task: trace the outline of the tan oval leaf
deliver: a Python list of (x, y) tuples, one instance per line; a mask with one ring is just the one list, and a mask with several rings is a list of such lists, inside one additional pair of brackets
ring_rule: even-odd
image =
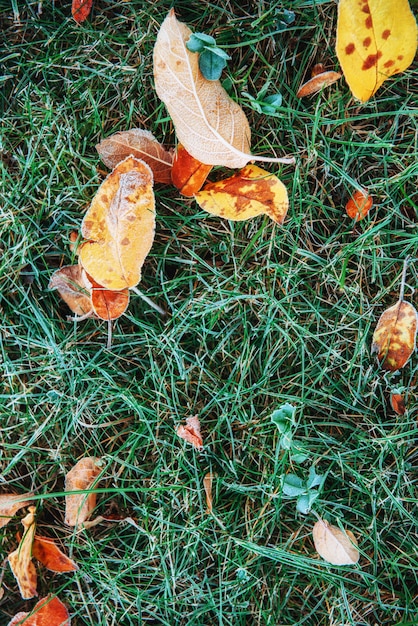
[(399, 301), (394, 305), (385, 310), (379, 319), (373, 335), (372, 352), (377, 352), (377, 358), (383, 369), (390, 371), (396, 371), (404, 367), (410, 358), (415, 349), (418, 321), (418, 315), (416, 310), (411, 303)]
[(149, 131), (139, 128), (135, 128), (127, 131), (117, 132), (102, 140), (96, 147), (99, 154), (106, 166), (112, 169), (116, 167), (121, 161), (130, 156), (140, 159), (148, 164), (152, 170), (155, 182), (171, 184), (171, 170), (173, 158), (173, 152), (165, 149)]
[(129, 156), (116, 167), (101, 185), (82, 223), (82, 235), (87, 241), (79, 246), (79, 259), (86, 272), (99, 284), (112, 291), (117, 291), (136, 286), (140, 280), (142, 265), (152, 246), (155, 228), (155, 206), (152, 171), (146, 163)]
[(37, 595), (37, 575), (35, 567), (32, 561), (32, 548), (35, 532), (35, 514), (36, 508), (30, 505), (28, 515), (22, 521), (24, 529), (23, 537), (20, 541), (17, 549), (8, 555), (8, 560), (13, 574), (17, 581), (21, 595), (23, 599), (30, 599)]
[(286, 188), (276, 176), (254, 165), (248, 165), (236, 174), (226, 179), (221, 180), (215, 183), (208, 183), (203, 190), (195, 194), (195, 199), (202, 208), (212, 214), (228, 219), (240, 221), (254, 217), (262, 214), (266, 214), (277, 223), (282, 224), (286, 216), (289, 204)]
[(33, 495), (32, 493), (20, 494), (22, 495), (14, 494), (0, 494), (0, 528), (6, 525), (15, 514), (19, 510), (24, 507), (30, 504), (30, 499)]
[(296, 95), (299, 99), (300, 98), (315, 94), (324, 88), (332, 84), (341, 78), (341, 74), (337, 72), (331, 71), (326, 71), (319, 74), (316, 74), (309, 80), (300, 87)]
[(359, 553), (356, 547), (357, 541), (353, 533), (349, 531), (344, 532), (337, 527), (330, 524), (325, 520), (319, 519), (315, 524), (312, 531), (315, 548), (319, 555), (325, 560), (334, 565), (349, 565), (357, 563), (359, 557)]
[(202, 450), (203, 448), (203, 440), (201, 435), (199, 417), (197, 415), (190, 417), (186, 418), (186, 425), (179, 425), (176, 430), (176, 434), (181, 438), (190, 443), (197, 449)]
[[(75, 466), (67, 473), (65, 480), (65, 491), (89, 490), (93, 485), (97, 485), (96, 480), (101, 471), (101, 460), (95, 457), (86, 457), (79, 460)], [(70, 526), (78, 526), (88, 519), (96, 505), (96, 493), (82, 493), (80, 494), (70, 494), (65, 496), (65, 523)]]
[(70, 616), (66, 607), (57, 597), (50, 595), (39, 600), (31, 612), (20, 612), (14, 616), (7, 626), (71, 626)]
[(91, 294), (86, 285), (83, 279), (80, 265), (73, 265), (71, 266), (64, 266), (53, 273), (49, 282), (48, 288), (51, 290), (57, 290), (59, 294), (69, 307), (74, 314), (81, 316), (85, 316), (92, 312)]
[(77, 570), (78, 568), (75, 562), (64, 553), (60, 549), (53, 539), (36, 535), (35, 534), (32, 547), (32, 556), (41, 563), (49, 570), (55, 572), (68, 572)]

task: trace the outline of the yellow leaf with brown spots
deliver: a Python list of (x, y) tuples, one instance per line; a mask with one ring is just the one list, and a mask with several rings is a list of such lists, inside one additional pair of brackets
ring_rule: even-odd
[(24, 533), (17, 549), (8, 555), (8, 560), (13, 574), (17, 581), (21, 595), (23, 599), (29, 599), (37, 595), (37, 575), (35, 567), (32, 561), (32, 546), (35, 534), (35, 514), (36, 508), (30, 505), (28, 515), (22, 521), (24, 528)]
[(384, 81), (393, 75), (404, 71), (413, 61), (417, 47), (417, 25), (407, 0), (339, 0), (336, 51), (345, 77), (354, 96), (365, 103), (374, 94)]
[(141, 278), (141, 269), (153, 243), (155, 227), (155, 203), (153, 189), (153, 176), (150, 167), (144, 162), (133, 157), (129, 157), (118, 164), (102, 184), (96, 194), (82, 224), (82, 235), (87, 241), (79, 246), (79, 260), (86, 272), (100, 285), (110, 290), (117, 291), (136, 286)]
[(396, 371), (404, 367), (410, 358), (415, 349), (418, 320), (418, 315), (416, 310), (411, 303), (399, 301), (396, 304), (384, 311), (379, 320), (373, 335), (372, 352), (377, 352), (377, 357), (383, 369), (390, 371)]
[(266, 214), (277, 223), (282, 224), (286, 216), (289, 204), (286, 188), (276, 176), (254, 165), (248, 165), (234, 175), (218, 182), (207, 184), (202, 191), (195, 194), (195, 198), (200, 207), (212, 214), (231, 220), (242, 221), (262, 214)]

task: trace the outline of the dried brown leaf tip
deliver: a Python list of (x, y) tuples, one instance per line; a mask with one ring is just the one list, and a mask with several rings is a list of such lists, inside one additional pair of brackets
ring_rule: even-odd
[(324, 71), (320, 73), (315, 73), (312, 78), (302, 85), (300, 87), (297, 92), (296, 97), (301, 98), (312, 95), (320, 91), (324, 88), (332, 84), (341, 78), (342, 75), (338, 72), (332, 71)]
[(349, 565), (356, 564), (359, 558), (359, 553), (357, 549), (357, 541), (353, 533), (350, 530), (344, 531), (337, 527), (330, 524), (325, 520), (319, 519), (314, 526), (312, 531), (315, 548), (319, 555), (325, 560), (334, 565)]
[(65, 500), (65, 523), (70, 526), (80, 526), (89, 518), (96, 505), (96, 493), (84, 493), (94, 485), (101, 471), (101, 460), (95, 457), (86, 457), (79, 460), (75, 466), (67, 473), (65, 481), (65, 491), (84, 491), (79, 494), (75, 493), (66, 495)]
[(20, 509), (28, 505), (33, 494), (31, 492), (30, 493), (20, 495), (16, 494), (0, 494), (0, 528), (5, 526)]
[(203, 479), (203, 484), (205, 493), (207, 508), (207, 512), (211, 515), (213, 512), (213, 492), (212, 494), (213, 481), (216, 476), (217, 475), (211, 472), (208, 472)]
[(176, 434), (181, 438), (190, 443), (199, 450), (203, 450), (203, 440), (201, 435), (199, 417), (196, 415), (185, 419), (187, 420), (185, 425), (179, 425), (176, 430)]
[(30, 505), (28, 515), (22, 521), (24, 532), (17, 549), (8, 555), (9, 564), (18, 584), (21, 595), (23, 599), (30, 599), (37, 595), (37, 575), (35, 567), (32, 561), (32, 548), (35, 532), (35, 514), (36, 508)]
[(362, 191), (358, 190), (355, 191), (346, 204), (345, 209), (348, 216), (356, 221), (360, 221), (365, 218), (368, 213), (373, 205), (373, 198), (368, 194), (367, 190)]

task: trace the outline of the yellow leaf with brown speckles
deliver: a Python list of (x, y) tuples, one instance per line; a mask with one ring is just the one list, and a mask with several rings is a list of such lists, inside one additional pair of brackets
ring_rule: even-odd
[(396, 371), (405, 366), (415, 349), (418, 320), (418, 315), (416, 310), (411, 303), (399, 301), (396, 304), (384, 311), (379, 320), (373, 335), (372, 352), (377, 352), (377, 357), (383, 369), (390, 371)]
[(8, 561), (14, 576), (18, 583), (20, 592), (23, 599), (29, 599), (37, 595), (37, 575), (35, 567), (32, 561), (32, 546), (35, 534), (35, 512), (36, 510), (34, 506), (30, 506), (28, 515), (22, 521), (25, 531), (17, 549), (8, 555)]
[(354, 96), (365, 103), (375, 93), (385, 80), (393, 75), (404, 71), (413, 61), (417, 47), (417, 25), (407, 0), (339, 0), (336, 51), (345, 77)]
[(136, 286), (141, 278), (141, 269), (153, 243), (155, 227), (155, 203), (153, 191), (153, 176), (150, 167), (144, 162), (133, 157), (129, 157), (118, 164), (102, 184), (96, 194), (82, 224), (82, 235), (87, 241), (79, 246), (79, 261), (88, 274), (100, 285), (110, 290), (117, 291)]
[(269, 173), (255, 165), (247, 165), (235, 175), (217, 182), (207, 184), (202, 191), (195, 194), (195, 199), (202, 208), (212, 214), (231, 220), (242, 221), (262, 214), (266, 214), (277, 223), (282, 224), (286, 216), (289, 203), (286, 189), (282, 182), (274, 175)]

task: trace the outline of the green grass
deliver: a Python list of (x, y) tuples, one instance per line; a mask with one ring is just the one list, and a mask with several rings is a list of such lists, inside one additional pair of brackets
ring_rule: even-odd
[[(40, 16), (36, 2), (0, 0), (3, 44), (1, 152), (2, 156), (0, 290), (2, 385), (0, 400), (1, 491), (38, 493), (38, 533), (58, 538), (81, 568), (73, 575), (55, 575), (39, 567), (39, 594), (57, 593), (70, 609), (73, 625), (251, 626), (417, 624), (417, 356), (399, 374), (383, 375), (370, 351), (372, 333), (381, 312), (396, 301), (404, 257), (411, 255), (405, 297), (416, 304), (417, 266), (417, 90), (413, 67), (390, 80), (363, 106), (353, 100), (344, 79), (314, 97), (299, 101), (294, 94), (315, 63), (324, 61), (328, 69), (338, 68), (334, 48), (336, 12), (335, 2), (173, 2), (179, 17), (197, 31), (212, 33), (233, 57), (224, 73), (234, 98), (244, 106), (252, 128), (254, 153), (296, 156), (296, 165), (275, 169), (289, 190), (291, 206), (283, 228), (263, 216), (240, 224), (213, 218), (169, 187), (156, 186), (158, 222), (155, 243), (144, 267), (140, 289), (171, 313), (165, 320), (135, 295), (126, 314), (114, 324), (112, 350), (106, 349), (106, 324), (98, 321), (67, 322), (68, 307), (46, 288), (53, 270), (75, 261), (68, 247), (70, 230), (77, 229), (105, 173), (94, 144), (114, 131), (143, 126), (168, 145), (176, 144), (172, 125), (152, 86), (152, 50), (158, 28), (173, 3), (164, 0), (96, 1), (90, 19), (80, 26), (70, 19), (70, 2), (44, 2)], [(359, 540), (361, 559), (355, 567), (332, 567), (316, 556), (311, 535), (315, 515), (302, 516), (281, 492), (281, 477), (288, 472), (306, 473), (311, 463), (328, 478), (314, 509), (333, 523), (352, 530)], [(85, 454), (104, 458), (105, 468), (98, 496), (98, 515), (114, 506), (131, 521), (104, 524), (76, 533), (64, 526), (64, 475)], [(278, 448), (279, 433), (269, 417), (273, 411), (287, 401), (297, 406), (297, 440), (310, 450), (310, 460), (300, 469)], [(267, 81), (284, 96), (279, 119), (252, 112), (242, 92), (255, 96)], [(9, 568), (5, 566), (0, 621), (5, 625), (17, 611), (30, 609), (35, 601), (23, 602)], [(343, 208), (355, 186), (368, 187), (376, 203), (367, 218), (355, 227)], [(176, 437), (175, 426), (194, 413), (201, 419), (205, 448), (200, 454)], [(390, 391), (399, 385), (407, 388), (408, 414), (396, 416), (388, 403)], [(2, 559), (15, 547), (20, 515), (1, 530)], [(214, 472), (214, 517), (207, 514), (202, 479), (208, 471)], [(295, 10), (296, 22), (285, 32), (277, 34), (277, 14), (283, 6)]]

